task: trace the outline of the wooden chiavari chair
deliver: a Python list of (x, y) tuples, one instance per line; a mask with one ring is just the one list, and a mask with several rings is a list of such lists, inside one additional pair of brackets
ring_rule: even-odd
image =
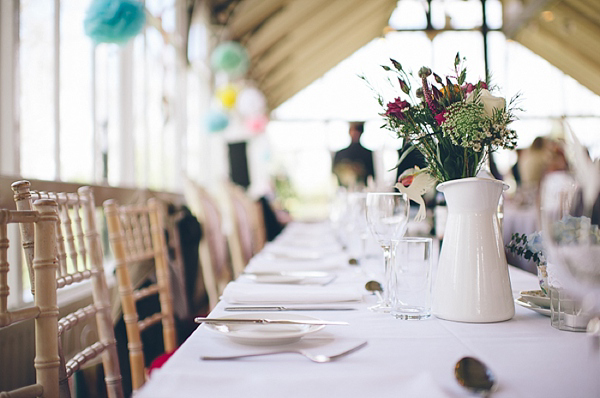
[(225, 287), (232, 279), (232, 270), (229, 257), (227, 237), (223, 231), (221, 212), (214, 198), (205, 190), (190, 180), (186, 180), (185, 187), (185, 197), (192, 213), (196, 216), (202, 227), (202, 236), (199, 246), (199, 260), (206, 292), (208, 296), (210, 310), (218, 303), (219, 298)]
[[(120, 206), (114, 199), (103, 202), (109, 233), (110, 244), (116, 263), (116, 272), (122, 311), (127, 333), (133, 391), (138, 389), (147, 381), (142, 339), (142, 332), (157, 323), (162, 322), (164, 349), (166, 353), (173, 352), (176, 348), (176, 333), (174, 325), (172, 298), (170, 291), (167, 252), (164, 231), (162, 209), (157, 199), (149, 199), (146, 205), (138, 205)], [(130, 274), (130, 268), (138, 263), (153, 260), (156, 274), (156, 283), (140, 288), (134, 287)], [(141, 319), (138, 313), (136, 303), (144, 299), (158, 294), (160, 311)]]
[[(59, 374), (60, 360), (58, 338), (58, 313), (56, 279), (57, 266), (56, 257), (56, 226), (58, 222), (56, 202), (49, 200), (37, 200), (33, 206), (35, 210), (0, 210), (0, 327), (6, 327), (21, 321), (34, 319), (35, 327), (35, 353), (34, 366), (36, 370), (36, 383), (10, 391), (0, 392), (0, 397), (5, 398), (42, 397), (49, 398), (59, 398)], [(8, 224), (17, 224), (31, 231), (31, 239), (26, 242), (31, 250), (31, 263), (35, 293), (33, 306), (13, 311), (8, 311), (8, 298), (9, 294), (8, 275), (10, 268), (8, 257), (9, 249)]]
[[(102, 358), (107, 394), (109, 398), (122, 398), (124, 395), (111, 314), (111, 303), (103, 263), (103, 252), (96, 222), (94, 195), (90, 187), (82, 187), (75, 193), (64, 193), (31, 191), (29, 181), (19, 181), (12, 184), (17, 210), (29, 210), (36, 199), (53, 199), (58, 205), (59, 222), (56, 227), (58, 266), (56, 284), (57, 289), (90, 280), (92, 291), (92, 303), (63, 316), (58, 322), (58, 339), (60, 347), (62, 337), (76, 326), (94, 320), (98, 335), (97, 341), (75, 353), (70, 353), (68, 359), (61, 348), (60, 354), (65, 363), (61, 363), (60, 371), (61, 397), (71, 396), (68, 380), (78, 371), (98, 357)], [(31, 229), (22, 224), (21, 233), (27, 265), (32, 267), (33, 235)], [(35, 279), (36, 273), (30, 273)]]

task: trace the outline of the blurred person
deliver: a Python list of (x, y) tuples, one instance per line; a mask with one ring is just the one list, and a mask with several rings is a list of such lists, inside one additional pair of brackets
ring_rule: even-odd
[(546, 169), (546, 173), (556, 171), (563, 171), (568, 169), (568, 163), (565, 152), (565, 144), (563, 140), (548, 140), (547, 144), (550, 156)]
[(521, 178), (519, 170), (521, 155), (522, 157), (523, 149), (518, 148), (520, 149), (516, 149), (516, 152), (517, 158), (514, 164), (511, 169), (512, 174), (517, 186), (517, 188), (521, 186)]
[(521, 155), (518, 168), (521, 179), (522, 187), (526, 189), (530, 189), (537, 190), (551, 160), (552, 154), (548, 138), (539, 136), (535, 138), (530, 147), (524, 150)]
[(332, 171), (336, 176), (340, 185), (350, 188), (358, 186), (366, 186), (369, 177), (373, 178), (375, 177), (372, 151), (362, 146), (360, 142), (360, 138), (364, 130), (364, 122), (351, 122), (349, 129), (349, 134), (351, 138), (351, 142), (349, 146), (335, 153), (333, 161)]

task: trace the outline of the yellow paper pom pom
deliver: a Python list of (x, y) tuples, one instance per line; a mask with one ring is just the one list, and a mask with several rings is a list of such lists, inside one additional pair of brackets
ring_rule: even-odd
[(237, 95), (237, 90), (232, 85), (228, 85), (216, 91), (217, 96), (224, 108), (228, 109), (232, 109), (236, 103)]

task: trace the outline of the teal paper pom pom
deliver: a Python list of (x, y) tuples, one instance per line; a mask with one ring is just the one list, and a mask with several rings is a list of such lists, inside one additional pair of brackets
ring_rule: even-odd
[(206, 127), (210, 133), (215, 133), (224, 130), (229, 124), (229, 119), (227, 115), (223, 112), (219, 110), (213, 110), (206, 116)]
[(87, 11), (84, 26), (85, 33), (97, 43), (123, 43), (135, 36), (143, 29), (146, 21), (146, 17), (143, 3), (136, 0), (93, 0)]
[(249, 64), (248, 55), (244, 47), (239, 43), (232, 41), (220, 43), (211, 54), (211, 65), (214, 70), (218, 70), (226, 72), (231, 77), (239, 77), (244, 75), (247, 71)]

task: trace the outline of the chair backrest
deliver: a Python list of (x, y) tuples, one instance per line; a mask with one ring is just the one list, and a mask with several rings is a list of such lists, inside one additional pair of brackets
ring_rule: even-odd
[(231, 207), (233, 229), (230, 239), (230, 247), (234, 273), (234, 277), (238, 277), (244, 270), (251, 258), (263, 248), (266, 241), (266, 232), (263, 219), (262, 210), (256, 202), (252, 201), (242, 187), (229, 182), (226, 188)]
[[(56, 282), (56, 272), (57, 268), (56, 255), (56, 226), (58, 222), (56, 203), (51, 200), (37, 200), (34, 205), (35, 210), (0, 210), (0, 327), (5, 327), (25, 320), (34, 319), (35, 327), (35, 355), (34, 364), (36, 371), (36, 384), (25, 386), (13, 391), (0, 393), (0, 397), (36, 397), (41, 396), (51, 398), (59, 398), (59, 372), (60, 362), (58, 339), (58, 312)], [(9, 295), (8, 276), (10, 266), (8, 261), (9, 243), (7, 232), (10, 223), (15, 223), (30, 229), (33, 237), (29, 242), (34, 251), (31, 257), (32, 271), (34, 275), (35, 290), (34, 305), (27, 308), (11, 311), (7, 308)]]
[[(137, 390), (145, 383), (146, 377), (145, 361), (141, 333), (152, 325), (162, 322), (163, 339), (165, 352), (173, 352), (176, 348), (176, 336), (174, 322), (172, 299), (170, 286), (166, 242), (164, 232), (164, 219), (161, 205), (157, 199), (149, 199), (147, 204), (122, 206), (113, 200), (104, 201), (104, 207), (108, 228), (111, 249), (115, 258), (120, 300), (127, 333), (133, 391)], [(156, 275), (156, 283), (140, 288), (134, 287), (130, 273), (132, 267), (148, 260), (153, 261)], [(139, 319), (136, 303), (141, 300), (158, 294), (161, 311)]]
[(199, 246), (199, 260), (206, 292), (208, 296), (210, 309), (214, 308), (218, 302), (219, 298), (227, 283), (232, 280), (232, 271), (229, 257), (227, 237), (223, 231), (221, 213), (216, 202), (210, 194), (204, 189), (190, 180), (186, 180), (185, 187), (185, 194), (186, 200), (192, 212), (201, 224), (203, 233)]
[[(70, 396), (68, 380), (78, 370), (97, 357), (101, 357), (103, 365), (108, 398), (120, 398), (124, 396), (111, 312), (110, 296), (104, 271), (102, 246), (96, 223), (96, 210), (93, 192), (90, 187), (82, 187), (75, 193), (64, 193), (31, 191), (29, 181), (19, 181), (12, 184), (17, 210), (29, 210), (36, 199), (53, 199), (57, 204), (59, 222), (56, 226), (58, 268), (56, 276), (56, 289), (90, 280), (92, 290), (92, 303), (62, 316), (58, 323), (58, 333), (59, 349), (62, 336), (79, 324), (95, 320), (98, 337), (97, 341), (74, 353), (69, 353), (69, 357), (60, 349), (60, 356), (64, 361), (60, 369), (61, 397)], [(22, 224), (21, 235), (26, 261), (31, 270), (32, 263), (33, 237), (31, 229)], [(32, 272), (33, 277), (35, 286), (36, 273)], [(33, 290), (34, 296), (37, 297), (37, 291)]]

